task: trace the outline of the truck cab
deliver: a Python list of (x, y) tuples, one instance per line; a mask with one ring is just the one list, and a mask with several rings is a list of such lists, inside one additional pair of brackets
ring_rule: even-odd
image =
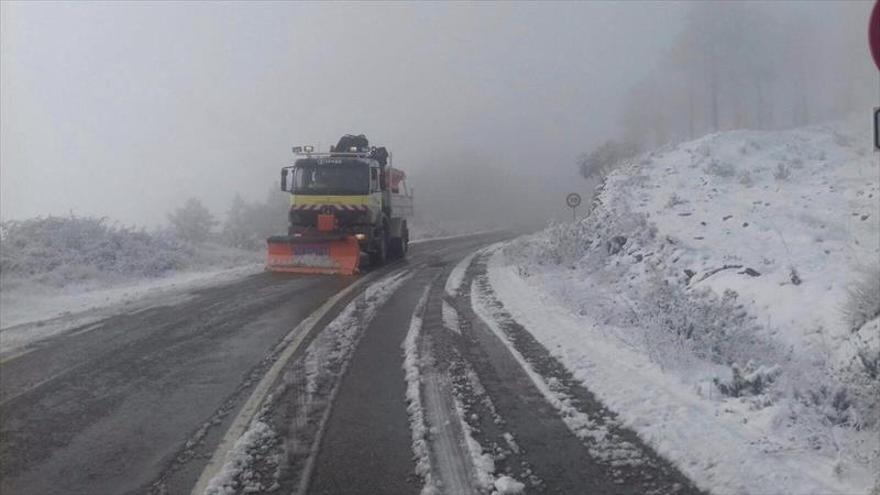
[(375, 226), (380, 219), (383, 212), (384, 201), (380, 178), (381, 168), (377, 161), (363, 158), (345, 158), (329, 156), (298, 159), (293, 166), (281, 171), (286, 182), (285, 190), (291, 193), (289, 220), (291, 234), (316, 226), (316, 216), (321, 213), (335, 214), (339, 222), (339, 229), (344, 232), (368, 234), (368, 227)]

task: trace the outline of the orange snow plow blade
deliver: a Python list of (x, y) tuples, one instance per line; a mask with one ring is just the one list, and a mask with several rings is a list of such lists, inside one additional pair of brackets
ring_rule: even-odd
[(277, 272), (312, 274), (332, 274), (351, 275), (358, 272), (360, 257), (360, 248), (358, 240), (353, 236), (334, 236), (303, 237), (289, 236), (274, 236), (267, 239), (267, 270)]

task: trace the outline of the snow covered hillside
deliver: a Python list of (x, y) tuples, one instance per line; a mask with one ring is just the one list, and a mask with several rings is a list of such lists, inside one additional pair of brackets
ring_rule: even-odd
[(517, 319), (532, 320), (529, 330), (631, 426), (703, 488), (719, 493), (866, 493), (876, 489), (880, 455), (880, 168), (869, 147), (869, 129), (847, 122), (783, 131), (739, 131), (720, 133), (646, 154), (611, 174), (595, 200), (593, 212), (579, 223), (555, 225), (540, 233), (511, 242), (494, 256), (489, 272), (501, 300)]

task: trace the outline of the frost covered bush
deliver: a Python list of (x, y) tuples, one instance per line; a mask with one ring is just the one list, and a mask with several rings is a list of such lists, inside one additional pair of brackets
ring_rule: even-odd
[(858, 330), (852, 333), (849, 343), (852, 347), (853, 352), (849, 363), (841, 372), (841, 379), (853, 400), (854, 407), (851, 413), (851, 422), (858, 425), (873, 426), (880, 425), (880, 317), (876, 317), (861, 326)]
[(735, 363), (731, 365), (732, 376), (728, 382), (715, 377), (714, 382), (719, 391), (725, 395), (731, 397), (740, 397), (750, 395), (758, 395), (764, 393), (769, 384), (771, 384), (780, 373), (780, 367), (777, 365), (767, 367), (765, 366), (757, 366), (750, 360), (744, 368)]
[(847, 298), (842, 309), (843, 316), (850, 330), (855, 332), (867, 322), (880, 316), (880, 264), (861, 271), (862, 275), (860, 279), (856, 280), (847, 291)]
[(546, 259), (551, 263), (559, 265), (564, 264), (570, 264), (581, 258), (591, 245), (591, 241), (584, 236), (582, 224), (578, 223), (554, 223), (548, 229), (548, 242), (546, 246)]
[(773, 177), (778, 181), (784, 181), (790, 177), (790, 169), (786, 165), (782, 163), (778, 163), (776, 169), (773, 173)]
[[(506, 246), (505, 251), (511, 259), (517, 259), (525, 263), (535, 263), (539, 265), (557, 265), (572, 269), (585, 264), (601, 267), (605, 256), (614, 256), (626, 251), (625, 247), (634, 244), (632, 240), (616, 231), (606, 230), (614, 225), (622, 232), (637, 232), (630, 236), (653, 238), (656, 234), (656, 228), (648, 222), (643, 214), (622, 214), (613, 223), (604, 208), (600, 208), (585, 221), (552, 223), (539, 235), (522, 238)], [(600, 261), (594, 258), (597, 254), (603, 257)]]
[(676, 206), (689, 203), (689, 201), (681, 197), (677, 193), (673, 193), (669, 198), (666, 204), (666, 208), (672, 208)]
[(707, 167), (706, 166), (705, 172), (709, 175), (725, 178), (733, 177), (736, 173), (736, 168), (732, 164), (724, 162), (720, 162), (716, 159), (712, 159)]
[[(686, 341), (691, 352), (700, 358), (722, 365), (729, 365), (757, 360), (761, 363), (770, 365), (783, 359), (783, 353), (772, 344), (758, 339), (758, 324), (737, 299), (737, 293), (727, 290), (720, 298), (708, 290), (688, 292), (683, 285), (668, 283), (658, 277), (651, 277), (643, 298), (639, 302), (640, 326), (651, 331), (664, 333), (668, 336)], [(665, 360), (670, 357), (661, 355)]]
[(132, 277), (156, 277), (191, 264), (196, 255), (195, 249), (167, 232), (148, 232), (110, 223), (106, 218), (84, 217), (57, 217), (51, 216), (19, 221), (3, 221), (0, 237), (0, 275), (6, 281), (27, 279), (42, 284), (58, 287), (87, 280)]

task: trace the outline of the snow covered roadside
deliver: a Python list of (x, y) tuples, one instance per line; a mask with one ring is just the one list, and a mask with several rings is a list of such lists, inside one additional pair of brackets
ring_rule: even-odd
[(82, 217), (71, 215), (63, 217), (52, 216), (0, 222), (0, 340), (0, 352), (6, 353), (9, 347), (22, 345), (121, 311), (130, 311), (173, 300), (166, 297), (173, 294), (185, 297), (184, 291), (224, 282), (260, 271), (264, 253), (234, 248), (213, 240), (196, 243), (185, 241), (169, 231), (152, 231), (123, 226), (104, 217)]
[(665, 373), (661, 367), (646, 356), (608, 338), (600, 326), (572, 313), (546, 294), (539, 293), (520, 278), (513, 267), (504, 264), (503, 255), (499, 254), (490, 261), (489, 274), (493, 289), (514, 319), (526, 328), (611, 409), (617, 412), (623, 425), (634, 430), (663, 456), (672, 461), (699, 486), (714, 493), (795, 493), (867, 493), (871, 476), (869, 469), (856, 466), (842, 479), (835, 474), (837, 460), (822, 453), (796, 447), (787, 439), (772, 432), (774, 410), (753, 411), (745, 404), (704, 397), (693, 386)]
[(780, 132), (738, 131), (711, 135), (689, 143), (663, 148), (610, 175), (590, 217), (514, 241), (492, 257), (489, 270), (491, 284), (505, 308), (631, 428), (702, 487), (717, 493), (868, 493), (875, 485), (880, 454), (877, 365), (880, 361), (880, 324), (876, 311), (880, 265), (880, 175), (867, 144), (868, 132), (848, 122)]
[(183, 272), (155, 279), (137, 280), (101, 288), (71, 286), (54, 290), (38, 287), (27, 290), (10, 290), (4, 287), (0, 293), (0, 355), (7, 355), (29, 344), (124, 311), (128, 312), (184, 300), (190, 291), (224, 283), (263, 271), (263, 264), (250, 263), (237, 267), (209, 271)]

